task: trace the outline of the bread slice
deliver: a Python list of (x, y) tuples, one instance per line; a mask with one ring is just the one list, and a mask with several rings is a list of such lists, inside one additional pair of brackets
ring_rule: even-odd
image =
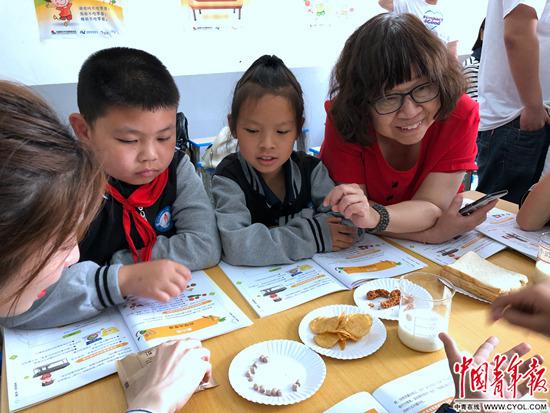
[(520, 288), (526, 285), (528, 281), (528, 277), (522, 274), (511, 271), (498, 266), (482, 258), (474, 252), (470, 251), (464, 255), (452, 264), (442, 267), (441, 276), (449, 281), (456, 286), (461, 288), (479, 297), (492, 302), (499, 296)]

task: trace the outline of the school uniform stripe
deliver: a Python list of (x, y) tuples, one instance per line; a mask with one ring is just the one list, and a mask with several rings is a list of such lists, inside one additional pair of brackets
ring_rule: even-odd
[(110, 294), (108, 284), (108, 271), (110, 267), (111, 266), (106, 266), (103, 272), (103, 284), (105, 292), (105, 294), (111, 306), (114, 306), (115, 304)]
[(314, 226), (310, 219), (306, 219), (306, 220), (309, 225), (311, 230), (314, 237), (317, 252), (321, 252), (319, 243), (315, 230)]
[(99, 278), (101, 269), (101, 267), (99, 267), (96, 272), (95, 275), (95, 283), (97, 295), (101, 305), (105, 308), (107, 307), (101, 293)]
[(322, 248), (321, 252), (324, 252), (325, 250), (325, 245), (324, 240), (322, 234), (322, 230), (320, 224), (315, 216), (313, 219), (315, 223), (318, 230), (319, 235)]

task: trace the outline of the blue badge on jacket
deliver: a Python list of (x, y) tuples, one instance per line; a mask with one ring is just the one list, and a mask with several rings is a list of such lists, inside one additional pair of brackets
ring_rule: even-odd
[(155, 219), (155, 229), (160, 232), (166, 232), (172, 229), (173, 225), (172, 215), (171, 210), (171, 206), (166, 206), (159, 212)]

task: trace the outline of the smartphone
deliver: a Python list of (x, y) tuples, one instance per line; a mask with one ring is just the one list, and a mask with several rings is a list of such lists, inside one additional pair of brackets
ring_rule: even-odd
[(477, 200), (463, 207), (459, 211), (459, 213), (464, 216), (469, 215), (478, 209), (486, 205), (495, 199), (499, 199), (503, 197), (508, 194), (508, 190), (503, 190), (489, 194), (488, 194)]

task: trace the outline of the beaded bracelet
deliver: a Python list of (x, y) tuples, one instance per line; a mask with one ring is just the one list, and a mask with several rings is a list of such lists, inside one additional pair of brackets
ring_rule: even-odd
[(390, 221), (390, 217), (388, 212), (386, 208), (382, 205), (375, 203), (371, 207), (380, 215), (380, 219), (378, 223), (374, 228), (366, 229), (366, 232), (371, 233), (380, 233), (384, 231), (388, 226)]

